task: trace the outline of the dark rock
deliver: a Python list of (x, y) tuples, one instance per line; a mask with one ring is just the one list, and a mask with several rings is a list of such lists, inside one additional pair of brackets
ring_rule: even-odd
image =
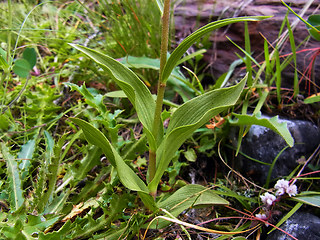
[[(301, 212), (297, 212), (286, 221), (279, 227), (296, 238), (300, 240), (319, 240), (320, 238), (320, 233), (319, 229), (320, 225), (320, 218), (316, 216), (309, 213)], [(278, 230), (274, 230), (267, 238), (267, 240), (291, 240), (292, 238), (283, 232)]]
[[(276, 162), (271, 175), (271, 179), (289, 175), (298, 165), (298, 160), (302, 157), (308, 158), (308, 157), (317, 147), (320, 143), (320, 129), (310, 122), (299, 120), (285, 120), (295, 142), (294, 146), (283, 151)], [(288, 145), (281, 136), (269, 129), (261, 126), (253, 125), (248, 133), (243, 139), (241, 146), (241, 152), (253, 158), (263, 162), (271, 164), (279, 153)], [(240, 171), (246, 175), (257, 181), (261, 184), (265, 184), (267, 178), (270, 165), (264, 165), (253, 161), (239, 154), (239, 159), (236, 159), (239, 164)]]
[[(263, 36), (271, 43), (275, 46), (274, 42), (278, 37), (279, 31), (282, 23), (287, 12), (287, 8), (277, 0), (260, 0), (254, 1), (250, 0), (246, 1), (242, 0), (238, 1), (224, 0), (226, 1), (208, 0), (186, 0), (175, 8), (175, 21), (177, 41), (179, 42), (189, 34), (209, 22), (219, 19), (242, 16), (256, 16), (261, 15), (274, 17), (262, 21), (249, 23), (249, 30), (251, 42), (251, 50), (255, 59), (259, 62), (264, 61), (264, 40)], [(213, 43), (204, 56), (204, 60), (208, 65), (207, 69), (212, 79), (207, 80), (209, 84), (213, 84), (214, 80), (227, 71), (231, 63), (239, 58), (234, 54), (236, 52), (243, 56), (243, 53), (229, 41), (226, 37), (227, 36), (244, 49), (244, 23), (238, 23), (217, 30), (211, 35), (210, 40)], [(311, 38), (297, 50), (297, 68), (301, 73), (305, 72), (312, 59), (312, 54), (319, 54), (319, 42)], [(304, 23), (300, 21), (294, 30), (294, 38), (297, 46), (305, 40), (309, 35)], [(282, 72), (283, 86), (288, 87), (293, 87), (293, 69), (289, 67)], [(308, 1), (306, 0), (290, 0), (285, 2), (290, 5), (298, 14)], [(320, 3), (320, 0), (315, 0), (306, 12), (304, 16), (305, 20), (310, 15), (315, 14)], [(315, 57), (316, 61), (314, 66), (315, 72), (314, 76), (317, 84), (320, 84), (320, 59)], [(288, 40), (281, 49), (280, 55), (290, 54), (292, 51)], [(290, 12), (289, 17), (290, 24), (298, 19)], [(238, 68), (239, 73), (241, 68)]]

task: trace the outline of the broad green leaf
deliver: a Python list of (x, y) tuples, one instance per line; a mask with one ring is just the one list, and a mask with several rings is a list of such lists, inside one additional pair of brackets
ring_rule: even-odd
[(36, 52), (34, 48), (26, 48), (23, 53), (23, 59), (27, 60), (29, 64), (30, 68), (29, 70), (30, 70), (35, 66), (37, 59)]
[(116, 168), (118, 176), (119, 176), (120, 180), (124, 186), (131, 190), (136, 191), (148, 193), (148, 189), (145, 184), (135, 173), (124, 161), (116, 150), (112, 146), (111, 144), (102, 132), (97, 129), (90, 124), (83, 120), (76, 118), (70, 118), (70, 120), (77, 124), (83, 131), (86, 138), (88, 142), (96, 146), (100, 147), (112, 165)]
[(313, 15), (309, 16), (308, 21), (306, 21), (314, 27), (315, 28), (311, 28), (307, 26), (308, 28), (308, 30), (311, 36), (315, 39), (319, 41), (320, 41), (320, 15), (318, 14)]
[(19, 168), (21, 172), (21, 177), (22, 181), (27, 175), (29, 170), (29, 168), (31, 165), (31, 161), (35, 148), (35, 139), (31, 139), (33, 140), (30, 140), (25, 144), (21, 147), (21, 149), (18, 155), (18, 159), (22, 160), (21, 161), (21, 164), (19, 164)]
[(10, 207), (12, 211), (17, 211), (22, 205), (24, 201), (22, 186), (17, 163), (17, 159), (16, 159), (10, 154), (9, 150), (5, 144), (1, 142), (1, 150), (2, 154), (7, 166), (7, 179), (9, 183), (9, 190), (10, 198), (9, 196)]
[(307, 104), (316, 103), (314, 102), (319, 102), (320, 100), (320, 94), (315, 94), (311, 96), (306, 98), (305, 100), (304, 98), (304, 103)]
[(165, 138), (157, 150), (157, 168), (155, 176), (153, 180), (149, 185), (149, 189), (154, 191), (156, 188), (164, 172), (168, 166), (175, 153), (184, 142), (188, 138), (193, 134), (193, 132), (210, 120), (214, 116), (234, 105), (238, 100), (246, 82), (246, 76), (240, 83), (232, 87), (214, 90), (210, 91), (191, 100), (185, 103), (175, 110), (170, 121)]
[(320, 207), (320, 192), (306, 191), (304, 192), (302, 192), (294, 197), (292, 198), (299, 201), (300, 202), (316, 207)]
[[(211, 190), (203, 186), (194, 184), (189, 184), (179, 189), (166, 199), (158, 203), (158, 207), (166, 210), (175, 217), (185, 210), (194, 207), (206, 207), (214, 205), (225, 205), (229, 204), (229, 202), (216, 194)], [(163, 222), (160, 220), (156, 225), (160, 228), (169, 223), (167, 222)]]
[(187, 151), (183, 152), (184, 155), (186, 159), (190, 162), (195, 162), (197, 158), (197, 156), (195, 150), (193, 148), (189, 148)]
[(106, 93), (105, 97), (106, 95), (106, 97), (115, 98), (127, 98), (126, 94), (123, 92), (125, 91), (119, 90), (115, 91), (114, 91)]
[(236, 125), (258, 125), (266, 127), (272, 130), (281, 136), (287, 143), (291, 148), (294, 144), (294, 140), (291, 135), (287, 127), (287, 123), (285, 122), (279, 122), (278, 120), (278, 116), (269, 119), (267, 118), (261, 118), (261, 114), (259, 111), (259, 113), (252, 115), (245, 115), (237, 114), (233, 113), (233, 114), (237, 119), (233, 120), (229, 120), (231, 124)]
[(77, 118), (68, 118), (75, 123), (82, 129), (87, 140), (87, 141), (93, 145), (100, 147), (105, 155), (109, 158), (108, 159), (113, 166), (116, 167), (115, 157), (112, 150), (111, 145), (108, 140), (103, 133), (85, 121)]
[(257, 21), (269, 18), (269, 16), (253, 16), (251, 17), (241, 17), (226, 19), (221, 20), (210, 23), (199, 29), (190, 35), (182, 41), (179, 45), (172, 53), (167, 62), (165, 66), (162, 74), (162, 78), (163, 82), (166, 82), (172, 71), (177, 64), (177, 63), (180, 59), (185, 53), (195, 42), (206, 34), (217, 29), (230, 24), (243, 21)]
[(155, 201), (151, 195), (149, 194), (147, 194), (143, 192), (138, 192), (139, 196), (144, 204), (147, 208), (154, 212), (158, 209), (158, 207)]
[(19, 59), (15, 61), (13, 68), (13, 72), (17, 75), (21, 77), (26, 78), (29, 74), (31, 67), (30, 69), (30, 65), (28, 61), (24, 59)]
[[(139, 79), (137, 75), (128, 68), (119, 62), (112, 58), (108, 56), (91, 49), (79, 45), (69, 44), (85, 54), (96, 62), (104, 69), (108, 72), (113, 79), (123, 91), (124, 91), (128, 98), (135, 108), (139, 119), (143, 126), (148, 138), (151, 149), (156, 149), (157, 144), (152, 133), (154, 113), (155, 109), (155, 102), (149, 90), (143, 82)], [(161, 132), (158, 136), (162, 136), (163, 129), (162, 122), (159, 128)], [(160, 143), (160, 138), (156, 140)]]
[(313, 26), (320, 26), (320, 14), (313, 14), (315, 15), (311, 15), (308, 17), (308, 21), (307, 22), (311, 24)]
[(139, 57), (130, 56), (122, 58), (120, 60), (121, 63), (130, 68), (130, 67), (135, 68), (141, 68), (150, 69), (159, 70), (160, 65), (160, 61), (161, 60), (147, 57)]

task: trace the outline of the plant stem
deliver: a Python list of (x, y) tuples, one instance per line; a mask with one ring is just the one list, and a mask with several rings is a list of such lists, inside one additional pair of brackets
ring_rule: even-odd
[[(167, 57), (168, 44), (169, 32), (169, 26), (170, 4), (170, 0), (165, 0), (164, 5), (162, 20), (161, 44), (160, 57), (160, 64), (159, 79), (157, 93), (156, 106), (154, 115), (154, 119), (152, 132), (157, 142), (159, 132), (159, 128), (161, 123), (161, 117), (163, 102), (164, 95), (166, 84), (162, 79), (162, 75), (163, 69), (166, 63)], [(156, 169), (156, 149), (150, 149), (149, 154), (149, 182), (151, 182), (155, 175)], [(150, 193), (155, 197), (156, 193)]]
[(8, 7), (9, 17), (8, 21), (9, 29), (7, 37), (7, 62), (10, 66), (11, 63), (9, 62), (11, 54), (11, 43), (12, 27), (12, 9), (11, 0), (8, 0)]

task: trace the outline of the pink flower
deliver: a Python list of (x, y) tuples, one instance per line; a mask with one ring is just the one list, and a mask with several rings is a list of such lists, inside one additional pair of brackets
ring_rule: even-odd
[(266, 214), (262, 213), (263, 214), (258, 213), (260, 214), (256, 214), (255, 217), (260, 219), (263, 220), (267, 220), (267, 218)]
[(291, 198), (291, 196), (295, 196), (297, 193), (297, 186), (293, 184), (294, 185), (289, 186), (289, 181), (282, 179), (280, 181), (279, 179), (275, 185), (276, 190), (277, 188), (276, 194), (277, 196), (284, 195), (282, 194), (287, 193)]
[[(265, 215), (267, 214), (261, 213), (263, 214), (258, 213), (260, 214), (256, 214), (255, 217), (262, 220), (267, 221), (268, 219), (269, 218)], [(264, 225), (268, 226), (270, 225), (266, 224)]]
[(279, 179), (275, 185), (276, 190), (277, 188), (276, 195), (278, 196), (283, 195), (285, 193), (289, 186), (289, 181), (282, 179), (280, 179), (280, 181)]
[(294, 185), (289, 186), (286, 190), (286, 192), (291, 198), (291, 196), (295, 196), (297, 193), (297, 186), (293, 184)]
[(267, 192), (263, 195), (259, 197), (261, 198), (261, 199), (264, 204), (271, 206), (276, 199), (276, 197), (274, 195)]

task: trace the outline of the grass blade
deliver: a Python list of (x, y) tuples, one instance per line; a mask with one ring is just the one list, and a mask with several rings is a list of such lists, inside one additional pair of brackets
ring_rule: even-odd
[(296, 52), (296, 47), (294, 38), (293, 33), (291, 26), (287, 17), (286, 16), (286, 21), (288, 30), (289, 38), (292, 51), (292, 55), (294, 63), (294, 97), (296, 97), (299, 93), (299, 83), (297, 69)]
[[(253, 80), (252, 79), (252, 64), (250, 58), (247, 57), (245, 60), (246, 68), (248, 75), (248, 77), (247, 84), (249, 88), (252, 87)], [(245, 26), (245, 52), (249, 54), (251, 54), (251, 50), (250, 37), (248, 27), (248, 22), (244, 22)]]

